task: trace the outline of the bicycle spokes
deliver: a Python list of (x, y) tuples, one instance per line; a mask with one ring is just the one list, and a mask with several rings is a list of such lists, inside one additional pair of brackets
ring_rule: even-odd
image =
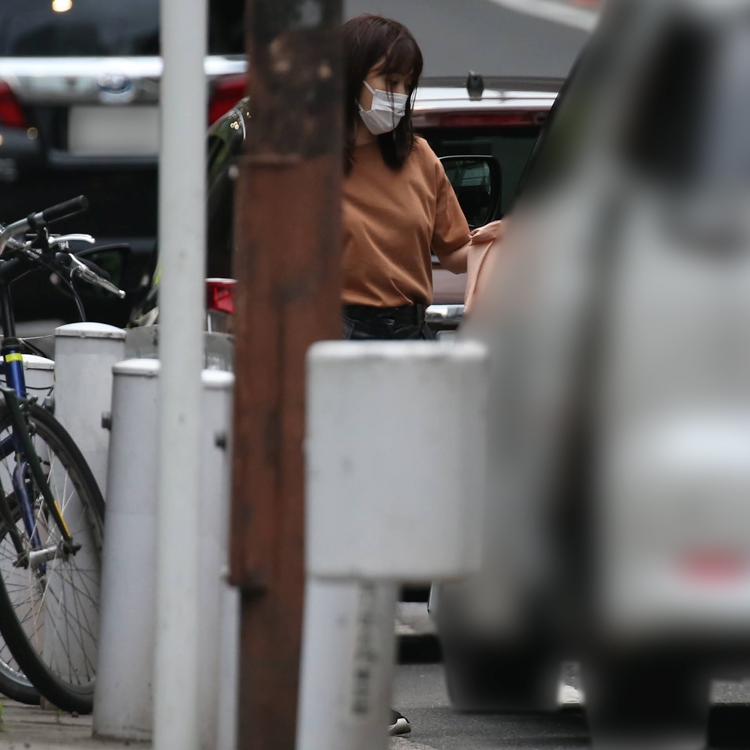
[[(20, 623), (33, 647), (51, 672), (70, 685), (86, 685), (94, 680), (98, 631), (101, 520), (94, 517), (80, 495), (80, 483), (46, 436), (32, 428), (23, 456), (16, 453), (0, 458), (0, 489), (5, 491), (7, 511), (11, 514), (13, 532), (0, 538), (0, 571)], [(6, 420), (4, 432), (0, 432), (0, 444), (17, 430), (17, 419)], [(23, 567), (19, 567), (19, 556), (14, 540), (14, 533), (22, 537), (25, 550)], [(37, 458), (39, 471), (35, 473), (25, 459), (30, 446)], [(38, 476), (43, 480), (43, 486), (39, 486)], [(0, 516), (3, 503), (0, 496)]]

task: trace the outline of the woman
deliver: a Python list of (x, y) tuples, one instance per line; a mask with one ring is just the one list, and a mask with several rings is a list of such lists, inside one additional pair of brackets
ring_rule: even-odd
[(501, 222), (495, 222), (471, 233), (440, 162), (425, 140), (414, 134), (412, 124), (412, 98), (423, 68), (423, 56), (412, 34), (399, 22), (373, 15), (361, 15), (344, 25), (346, 143), (343, 194), (343, 315), (345, 339), (432, 339), (423, 315), (432, 298), (432, 252), (436, 254), (443, 267), (455, 273), (466, 273), (469, 246), (490, 243), (501, 233)]
[[(343, 319), (345, 339), (432, 339), (425, 321), (425, 310), (432, 300), (432, 251), (437, 255), (443, 267), (455, 273), (466, 272), (469, 246), (492, 243), (502, 229), (499, 221), (471, 233), (440, 162), (425, 140), (414, 135), (410, 107), (423, 67), (423, 56), (412, 34), (399, 22), (372, 15), (361, 15), (344, 25), (346, 142), (343, 193)], [(391, 735), (408, 733), (412, 729), (403, 715), (393, 710), (389, 730)]]

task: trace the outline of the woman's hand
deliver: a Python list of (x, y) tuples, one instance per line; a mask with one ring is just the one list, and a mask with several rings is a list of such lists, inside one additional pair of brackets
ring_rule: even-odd
[(505, 231), (505, 224), (501, 219), (490, 223), (471, 232), (471, 245), (481, 244), (488, 243), (501, 239)]
[[(456, 274), (466, 273), (469, 265), (469, 256), (472, 252), (470, 248), (481, 245), (490, 245), (496, 240), (501, 240), (505, 232), (505, 223), (501, 221), (495, 221), (471, 232), (469, 242), (449, 255), (440, 257), (440, 264), (444, 269)], [(482, 255), (488, 250), (495, 252), (494, 246), (479, 250)]]

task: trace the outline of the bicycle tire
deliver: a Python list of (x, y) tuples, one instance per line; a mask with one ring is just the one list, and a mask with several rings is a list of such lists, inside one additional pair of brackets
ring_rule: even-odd
[[(4, 639), (0, 635), (0, 693), (13, 700), (28, 705), (39, 705), (41, 696), (39, 692), (30, 682), (21, 669), (14, 667), (15, 659)], [(8, 497), (9, 503), (13, 517), (16, 522), (21, 519), (20, 510), (14, 497)], [(0, 521), (0, 543), (9, 532), (4, 522)]]
[[(41, 698), (37, 689), (33, 686), (20, 667), (15, 667), (16, 659), (5, 640), (0, 635), (0, 693), (13, 700), (31, 706), (38, 706)], [(8, 498), (13, 518), (17, 523), (21, 518), (21, 511), (14, 499)], [(4, 539), (8, 531), (4, 522), (0, 520), (0, 541)]]
[[(95, 479), (79, 449), (62, 425), (47, 411), (34, 403), (27, 406), (26, 419), (48, 476), (50, 485), (77, 543), (82, 544), (82, 550), (73, 555), (52, 558), (36, 568), (18, 568), (13, 565), (17, 555), (7, 535), (0, 543), (0, 631), (18, 664), (30, 682), (50, 703), (65, 711), (86, 714), (92, 712), (96, 657), (94, 653), (98, 636), (98, 601), (104, 514), (104, 501)], [(34, 492), (34, 527), (43, 530), (48, 544), (59, 531), (51, 522), (32, 478), (28, 478)], [(0, 411), (0, 438), (11, 431), (11, 418), (5, 406)], [(78, 631), (68, 627), (68, 615), (81, 613), (86, 626), (78, 622)], [(6, 486), (12, 471), (0, 461), (0, 479)], [(61, 468), (66, 473), (62, 497), (58, 491), (57, 482)], [(62, 656), (67, 658), (67, 671), (58, 653), (60, 648), (67, 649)], [(71, 496), (65, 496), (68, 477), (71, 482)], [(48, 616), (49, 607), (54, 607), (59, 617)], [(29, 537), (22, 521), (17, 528)]]
[(38, 691), (25, 676), (24, 672), (17, 672), (1, 661), (0, 662), (0, 692), (6, 697), (20, 703), (37, 706), (41, 701), (41, 695)]

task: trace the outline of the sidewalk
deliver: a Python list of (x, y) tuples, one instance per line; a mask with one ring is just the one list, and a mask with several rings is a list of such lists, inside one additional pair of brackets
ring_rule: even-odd
[[(151, 743), (128, 741), (114, 741), (91, 738), (92, 716), (74, 718), (69, 714), (27, 706), (8, 700), (3, 701), (2, 728), (0, 732), (0, 750), (92, 750), (111, 750), (128, 747), (134, 750), (151, 750)], [(428, 747), (407, 739), (393, 738), (390, 750), (433, 750)]]
[(8, 700), (3, 701), (2, 728), (0, 732), (0, 750), (75, 750), (79, 748), (83, 750), (112, 750), (116, 748), (132, 747), (147, 750), (152, 747), (150, 743), (119, 741), (107, 741), (91, 738), (92, 716), (74, 718), (72, 715), (50, 710), (43, 710), (39, 707), (27, 706)]

